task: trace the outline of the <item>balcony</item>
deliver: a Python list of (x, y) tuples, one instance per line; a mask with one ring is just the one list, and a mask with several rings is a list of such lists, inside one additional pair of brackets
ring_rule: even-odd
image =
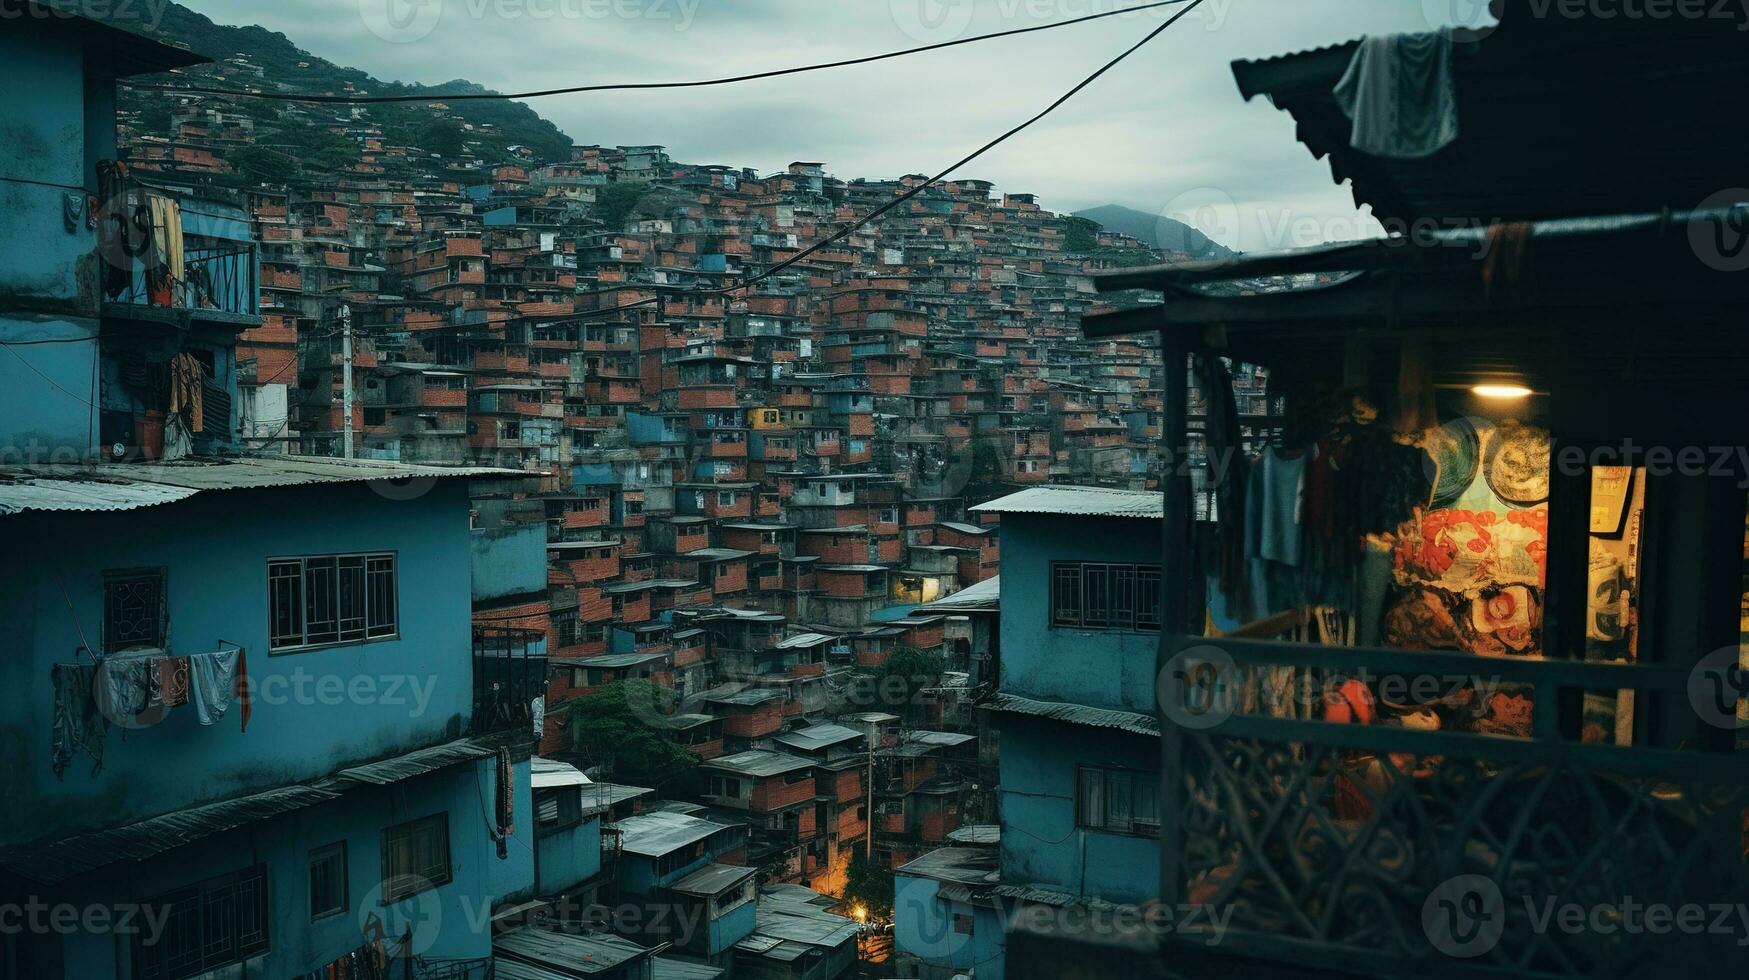
[[(1686, 705), (1695, 677), (1689, 669), (1658, 665), (1476, 657), (1458, 653), (1308, 646), (1254, 640), (1200, 638), (1174, 661), (1163, 684), (1166, 766), (1180, 778), (1162, 781), (1164, 901), (1206, 905), (1226, 925), (1222, 948), (1239, 955), (1293, 962), (1337, 962), (1365, 976), (1406, 976), (1448, 956), (1463, 956), (1468, 976), (1587, 977), (1676, 950), (1695, 966), (1740, 957), (1739, 936), (1670, 929), (1670, 947), (1623, 917), (1633, 910), (1733, 907), (1749, 887), (1749, 756), (1568, 740), (1561, 730), (1562, 709), (1583, 691), (1611, 691), (1655, 713)], [(1323, 711), (1271, 710), (1263, 679), (1273, 677), (1300, 691), (1348, 691), (1355, 678), (1464, 678), (1514, 692), (1530, 715), (1528, 737), (1309, 720)], [(1568, 929), (1544, 914), (1573, 908), (1611, 916), (1603, 926)], [(1459, 911), (1442, 932), (1440, 901)]]
[(260, 325), (258, 246), (252, 237), (248, 215), (238, 209), (210, 201), (174, 201), (166, 196), (135, 190), (125, 192), (119, 204), (102, 213), (98, 251), (104, 299), (104, 315), (111, 318), (182, 323), (195, 320), (248, 327)]
[(535, 738), (533, 702), (547, 691), (548, 663), (545, 634), (536, 630), (475, 627), (473, 631), (473, 681), (474, 687), (473, 734), (482, 735), (520, 731), (531, 740)]

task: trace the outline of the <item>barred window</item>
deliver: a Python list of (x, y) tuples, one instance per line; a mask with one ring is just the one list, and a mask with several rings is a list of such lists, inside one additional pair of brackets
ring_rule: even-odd
[(393, 552), (271, 560), (268, 564), (270, 649), (283, 649), (391, 637), (398, 633), (397, 561)]
[(382, 901), (390, 903), (447, 883), (451, 880), (449, 840), (446, 812), (433, 815), (387, 828), (382, 833)]
[(1126, 769), (1080, 766), (1078, 774), (1077, 827), (1129, 834), (1152, 835), (1159, 832), (1159, 774)]
[(1157, 631), (1160, 627), (1159, 605), (1161, 580), (1159, 565), (1145, 565), (1075, 562), (1054, 562), (1051, 567), (1051, 622), (1052, 626), (1085, 629), (1140, 631)]
[(151, 936), (143, 929), (134, 939), (134, 976), (142, 980), (179, 980), (239, 962), (269, 950), (266, 873), (264, 865), (218, 876), (167, 894), (144, 904), (157, 915), (163, 909), (163, 927)]
[(165, 648), (167, 640), (167, 620), (165, 600), (165, 573), (163, 568), (105, 572), (103, 651), (109, 653), (139, 648)]

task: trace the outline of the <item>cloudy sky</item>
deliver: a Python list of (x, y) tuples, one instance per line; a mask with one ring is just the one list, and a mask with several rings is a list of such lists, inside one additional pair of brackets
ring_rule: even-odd
[[(1380, 32), (1424, 30), (1462, 18), (1475, 0), (1205, 0), (1204, 4), (1041, 123), (990, 152), (961, 175), (993, 180), (1002, 191), (1037, 193), (1052, 210), (1069, 211), (1110, 203), (1190, 219), (1216, 238), (1246, 250), (1355, 237), (1377, 228), (1355, 212), (1350, 194), (1294, 140), (1291, 119), (1262, 101), (1242, 102), (1228, 66), (1234, 59), (1272, 56)], [(259, 23), (322, 57), (390, 79), (437, 84), (460, 76), (504, 92), (590, 83), (704, 78), (855, 56), (1136, 6), (1142, 0), (273, 0), (182, 0), (222, 24)], [(831, 172), (844, 178), (936, 171), (1040, 109), (1173, 13), (1169, 7), (858, 67), (702, 90), (571, 95), (535, 100), (531, 105), (582, 144), (665, 144), (677, 159), (775, 170), (796, 159), (827, 161)]]

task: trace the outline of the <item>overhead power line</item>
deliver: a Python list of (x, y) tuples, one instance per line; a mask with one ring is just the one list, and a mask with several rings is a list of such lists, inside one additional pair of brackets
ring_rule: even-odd
[(1156, 2), (1074, 18), (1069, 20), (972, 36), (874, 55), (712, 79), (670, 82), (606, 83), (510, 93), (469, 93), (386, 96), (356, 96), (253, 92), (206, 86), (150, 85), (122, 82), (136, 89), (316, 104), (342, 104), (351, 105), (533, 99), (559, 95), (614, 91), (653, 90), (708, 87), (779, 77), (871, 63), (973, 43), (1065, 27), (1115, 16), (1183, 3), (1187, 0), (1160, 0)]
[[(789, 258), (756, 275), (731, 286), (673, 292), (675, 296), (725, 295), (743, 290), (767, 279), (848, 236), (877, 218), (922, 193), (951, 174), (1044, 118), (1197, 8), (1205, 0), (1190, 0), (1182, 8), (1139, 40), (1079, 82), (1040, 111), (947, 167), (939, 173), (828, 236), (799, 251)], [(529, 322), (552, 324), (572, 322), (622, 310), (662, 302), (660, 297), (605, 309), (554, 316), (522, 315), (492, 322), (498, 324)], [(623, 289), (639, 289), (642, 284), (628, 283)]]
[(949, 166), (933, 177), (865, 215), (826, 238), (813, 244), (767, 270), (734, 286), (723, 288), (722, 292), (739, 291), (760, 282), (853, 233), (876, 218), (920, 194), (926, 189), (1041, 120), (1202, 4), (1204, 0), (1193, 0), (1134, 44), (1082, 80), (1035, 115), (1015, 126)]

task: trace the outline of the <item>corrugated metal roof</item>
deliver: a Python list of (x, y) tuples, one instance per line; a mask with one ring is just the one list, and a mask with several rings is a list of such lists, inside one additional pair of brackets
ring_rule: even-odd
[(621, 833), (621, 850), (647, 857), (660, 857), (680, 848), (704, 839), (727, 828), (723, 825), (688, 815), (670, 812), (653, 812), (635, 815), (611, 825)]
[(1163, 511), (1163, 499), (1161, 494), (1154, 492), (1063, 485), (1031, 488), (970, 508), (978, 512), (1161, 519)]
[(625, 801), (653, 793), (653, 789), (620, 784), (600, 782), (593, 782), (581, 788), (583, 809), (587, 812), (600, 812)]
[(898, 868), (896, 874), (969, 884), (995, 884), (1001, 882), (997, 853), (988, 847), (942, 847), (927, 853)]
[(284, 456), (200, 458), (169, 462), (106, 464), (83, 468), (33, 467), (0, 469), (0, 515), (37, 511), (121, 511), (176, 502), (206, 491), (253, 489), (334, 483), (377, 482), (393, 483), (438, 478), (535, 478), (544, 474), (491, 467), (450, 467), (314, 457)]
[(335, 778), (364, 784), (385, 785), (428, 773), (459, 763), (496, 755), (498, 746), (481, 741), (464, 739), (369, 764), (342, 770), (335, 774)]
[(776, 645), (775, 649), (790, 649), (815, 646), (832, 641), (833, 637), (823, 634), (812, 632), (807, 632), (783, 639)]
[(668, 887), (671, 891), (692, 895), (713, 896), (726, 891), (755, 874), (755, 869), (746, 867), (712, 863), (690, 874)]
[(932, 611), (947, 612), (965, 610), (995, 610), (999, 608), (1000, 589), (999, 576), (995, 576), (976, 583), (948, 596), (927, 604), (921, 608)]
[(657, 957), (652, 960), (651, 980), (715, 980), (723, 975), (724, 969), (685, 960)]
[(1131, 712), (1093, 707), (1084, 705), (1042, 701), (1006, 694), (998, 694), (983, 706), (993, 711), (1022, 714), (1091, 727), (1109, 728), (1147, 736), (1158, 736), (1160, 732), (1158, 720), (1152, 716)]
[(706, 768), (717, 769), (755, 777), (767, 777), (812, 767), (813, 760), (770, 750), (750, 750), (709, 760), (702, 764)]
[(651, 950), (613, 934), (590, 934), (562, 933), (527, 927), (504, 932), (493, 939), (494, 957), (556, 968), (562, 972), (572, 972), (586, 976), (602, 973), (650, 954)]
[(848, 727), (829, 723), (815, 725), (805, 729), (773, 736), (773, 741), (803, 751), (811, 751), (863, 737), (864, 733)]
[(348, 769), (311, 783), (288, 786), (163, 814), (113, 829), (79, 834), (53, 842), (22, 845), (0, 851), (0, 868), (43, 884), (54, 884), (115, 862), (141, 860), (225, 831), (334, 799), (360, 785), (384, 785), (463, 762), (496, 754), (497, 745), (485, 740), (463, 740)]
[(749, 939), (757, 938), (763, 943), (773, 939), (780, 940), (779, 944), (764, 952), (767, 956), (783, 945), (793, 943), (816, 947), (833, 948), (854, 939), (859, 925), (854, 921), (827, 911), (820, 903), (834, 903), (838, 900), (796, 885), (769, 885), (761, 888), (757, 911), (755, 932)]
[(583, 786), (591, 784), (591, 780), (574, 766), (559, 761), (537, 757), (531, 760), (531, 787), (537, 789), (570, 786)]
[(999, 845), (1001, 837), (1000, 824), (976, 824), (959, 827), (947, 834), (947, 840), (954, 843), (981, 846)]

